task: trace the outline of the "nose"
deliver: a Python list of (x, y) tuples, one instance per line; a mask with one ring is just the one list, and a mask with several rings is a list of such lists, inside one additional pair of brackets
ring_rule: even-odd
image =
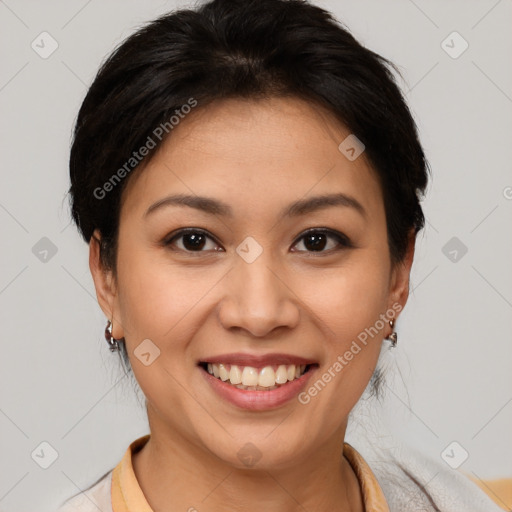
[(226, 275), (226, 294), (219, 306), (219, 319), (224, 328), (230, 330), (242, 329), (256, 337), (264, 337), (280, 327), (294, 328), (298, 323), (300, 316), (299, 300), (293, 290), (286, 282), (286, 276), (282, 266), (276, 265), (272, 258), (264, 252), (253, 262), (249, 263), (240, 258), (235, 261), (234, 268)]

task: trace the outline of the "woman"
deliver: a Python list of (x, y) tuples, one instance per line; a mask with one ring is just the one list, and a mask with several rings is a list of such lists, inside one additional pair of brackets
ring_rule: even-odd
[(324, 10), (298, 0), (215, 0), (195, 10), (183, 10), (158, 18), (125, 41), (102, 66), (79, 111), (70, 160), (72, 218), (90, 248), (90, 266), (101, 308), (107, 318), (106, 340), (113, 351), (119, 350), (146, 397), (150, 434), (132, 442), (119, 464), (84, 493), (70, 499), (60, 510), (147, 511), (180, 510), (341, 510), (360, 511), (411, 510), (500, 510), (473, 482), (440, 466), (438, 480), (427, 487), (420, 472), (432, 462), (381, 454), (369, 463), (345, 439), (349, 414), (369, 384), (377, 394), (383, 377), (376, 368), (382, 346), (397, 345), (396, 321), (407, 302), (416, 235), (425, 223), (420, 200), (427, 184), (428, 166), (413, 120), (391, 73), (392, 63), (363, 47)]

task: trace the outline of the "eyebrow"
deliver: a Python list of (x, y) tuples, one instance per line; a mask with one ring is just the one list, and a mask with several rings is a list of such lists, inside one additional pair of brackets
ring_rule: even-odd
[[(335, 193), (316, 196), (291, 203), (280, 212), (280, 217), (294, 217), (303, 215), (330, 207), (338, 206), (351, 208), (355, 210), (362, 216), (366, 218), (366, 211), (360, 202), (348, 195), (343, 193)], [(165, 197), (152, 204), (144, 213), (144, 217), (148, 216), (152, 213), (162, 208), (172, 206), (189, 207), (210, 214), (233, 218), (233, 211), (231, 206), (216, 199), (202, 196), (178, 194)]]

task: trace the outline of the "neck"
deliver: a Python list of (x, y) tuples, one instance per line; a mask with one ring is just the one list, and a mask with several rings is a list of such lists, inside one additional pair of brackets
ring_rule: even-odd
[(302, 512), (309, 509), (318, 512), (337, 510), (364, 511), (359, 482), (350, 464), (342, 454), (345, 428), (329, 441), (313, 453), (304, 454), (303, 458), (290, 465), (276, 469), (236, 468), (177, 434), (163, 435), (166, 431), (152, 428), (152, 435), (144, 447), (132, 457), (135, 476), (153, 512), (164, 512), (170, 509), (192, 511), (242, 510), (248, 512), (265, 510), (269, 512)]

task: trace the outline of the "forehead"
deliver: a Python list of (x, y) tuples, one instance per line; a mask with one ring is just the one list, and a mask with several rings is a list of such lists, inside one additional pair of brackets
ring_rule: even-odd
[(303, 196), (339, 192), (355, 195), (368, 211), (381, 208), (382, 198), (376, 174), (369, 164), (364, 153), (351, 162), (338, 147), (351, 133), (327, 111), (316, 105), (294, 98), (274, 98), (262, 100), (249, 100), (233, 99), (218, 101), (204, 107), (199, 106), (181, 120), (148, 163), (132, 175), (123, 194), (123, 209), (141, 214), (153, 202), (172, 192), (213, 196), (238, 206), (241, 214), (257, 207), (262, 201), (282, 204), (295, 201)]

